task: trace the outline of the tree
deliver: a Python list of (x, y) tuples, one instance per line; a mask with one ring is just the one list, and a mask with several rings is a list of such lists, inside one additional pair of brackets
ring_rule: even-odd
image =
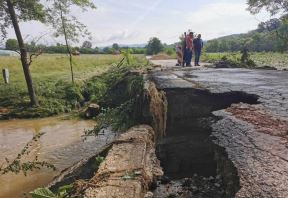
[(18, 43), (16, 39), (8, 39), (6, 42), (5, 46), (6, 50), (13, 50), (14, 51), (19, 50), (19, 48)]
[(92, 43), (89, 41), (84, 41), (82, 45), (82, 48), (87, 48), (91, 49), (92, 47)]
[(279, 50), (283, 52), (283, 51), (288, 50), (288, 17), (287, 19), (283, 19), (282, 22), (281, 26), (279, 28), (276, 33), (277, 33), (278, 39), (278, 46)]
[(212, 40), (208, 41), (207, 45), (206, 43), (206, 48), (207, 52), (218, 52), (219, 48), (219, 43), (217, 39)]
[(266, 29), (272, 33), (275, 33), (277, 37), (278, 41), (278, 45), (281, 51), (287, 50), (288, 36), (286, 30), (287, 32), (288, 14), (288, 0), (276, 0), (278, 1), (272, 0), (248, 0), (248, 4), (249, 6), (248, 10), (253, 14), (255, 14), (259, 13), (262, 9), (266, 9), (272, 15), (279, 13), (283, 14), (280, 20), (276, 19), (273, 19), (269, 21), (264, 23), (260, 23), (259, 27), (263, 29)]
[(84, 37), (88, 35), (89, 35), (89, 33), (85, 25), (78, 21), (76, 17), (71, 15), (70, 13), (71, 9), (73, 6), (77, 6), (81, 8), (85, 11), (85, 8), (90, 8), (94, 9), (96, 8), (92, 1), (90, 0), (54, 0), (52, 5), (49, 9), (48, 7), (49, 15), (49, 21), (52, 25), (55, 30), (55, 37), (64, 36), (66, 48), (67, 52), (69, 56), (69, 60), (71, 73), (72, 83), (74, 84), (73, 60), (73, 59), (71, 47), (71, 42), (75, 42), (78, 41), (78, 37), (80, 36)]
[(272, 18), (274, 19), (271, 19), (265, 22), (261, 22), (258, 26), (258, 31), (261, 32), (269, 30), (267, 31), (273, 31), (278, 29), (281, 25), (281, 20), (276, 18)]
[(25, 78), (30, 99), (31, 106), (37, 105), (38, 106), (39, 104), (36, 96), (30, 71), (30, 67), (32, 60), (33, 54), (31, 55), (29, 60), (27, 50), (25, 46), (20, 27), (19, 26), (19, 22), (24, 21), (29, 21), (34, 20), (42, 22), (45, 22), (45, 16), (44, 8), (40, 1), (41, 0), (29, 0), (25, 1), (21, 0), (0, 0), (0, 22), (1, 20), (0, 28), (4, 39), (7, 35), (6, 28), (13, 26), (16, 35), (21, 57), (21, 61)]
[(271, 13), (271, 15), (274, 15), (283, 11), (285, 12), (283, 13), (288, 13), (288, 1), (286, 0), (248, 0), (248, 5), (249, 5), (248, 9), (252, 14), (256, 14), (260, 12), (261, 10), (265, 8), (267, 11)]
[(147, 46), (146, 47), (147, 51), (145, 52), (149, 55), (153, 55), (158, 53), (162, 51), (163, 49), (163, 45), (159, 39), (155, 37), (154, 37), (150, 39)]
[(119, 45), (116, 43), (115, 42), (112, 46), (113, 49), (117, 51), (120, 49)]
[(103, 52), (106, 54), (112, 54), (113, 53), (113, 49), (108, 47), (104, 47), (106, 48), (103, 48)]

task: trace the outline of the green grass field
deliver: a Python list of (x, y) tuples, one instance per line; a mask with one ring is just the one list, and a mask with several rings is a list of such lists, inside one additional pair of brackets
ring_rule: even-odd
[[(256, 63), (257, 67), (261, 67), (266, 66), (274, 67), (280, 70), (287, 69), (288, 69), (288, 55), (287, 53), (283, 53), (263, 52), (252, 52), (248, 54), (250, 54), (250, 58)], [(228, 60), (229, 59), (235, 61), (239, 61), (241, 57), (241, 56), (240, 52), (235, 53), (229, 52), (226, 52), (222, 53), (203, 53), (201, 58), (202, 62), (213, 62), (219, 60), (224, 56), (226, 56)]]
[[(114, 67), (122, 59), (122, 55), (83, 55), (74, 57), (73, 67), (76, 84), (72, 86), (71, 75), (68, 57), (65, 55), (50, 55), (46, 54), (40, 56), (34, 60), (30, 68), (34, 86), (40, 103), (40, 108), (37, 108), (37, 110), (28, 108), (29, 101), (26, 84), (21, 64), (19, 57), (0, 57), (0, 68), (1, 70), (5, 68), (9, 69), (10, 77), (10, 83), (5, 85), (2, 74), (0, 80), (0, 115), (8, 111), (9, 111), (12, 116), (10, 117), (24, 117), (18, 113), (28, 111), (31, 113), (22, 113), (27, 115), (27, 117), (41, 117), (56, 114), (62, 112), (68, 112), (73, 108), (74, 100), (79, 99), (82, 87), (88, 79), (103, 73)], [(133, 56), (134, 64), (144, 64), (147, 62), (144, 55)]]
[[(49, 80), (53, 81), (58, 80), (63, 80), (67, 81), (71, 80), (71, 76), (69, 62), (67, 55), (43, 55), (35, 59), (30, 68), (31, 74), (33, 79), (36, 83)], [(115, 63), (120, 61), (121, 57), (120, 55), (113, 56), (111, 55), (82, 55), (73, 57), (74, 59), (74, 65), (73, 67), (76, 81), (78, 81), (100, 73), (108, 69), (111, 64)], [(10, 73), (10, 85), (25, 86), (25, 82), (24, 76), (22, 70), (22, 66), (19, 58), (15, 57), (0, 57), (0, 69), (8, 68)], [(2, 79), (0, 86), (5, 86)]]

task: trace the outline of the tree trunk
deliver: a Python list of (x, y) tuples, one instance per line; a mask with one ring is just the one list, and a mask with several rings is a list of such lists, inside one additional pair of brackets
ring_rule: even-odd
[(30, 102), (32, 106), (37, 106), (39, 105), (33, 86), (33, 82), (31, 76), (28, 62), (27, 57), (27, 51), (25, 47), (24, 43), (19, 26), (17, 19), (17, 17), (12, 3), (11, 0), (6, 0), (8, 8), (8, 13), (9, 11), (10, 16), (15, 32), (18, 42), (20, 50), (21, 61), (24, 73), (27, 86), (30, 99)]
[(70, 49), (69, 43), (68, 42), (68, 38), (66, 30), (66, 26), (65, 21), (63, 14), (61, 2), (59, 2), (60, 13), (62, 24), (63, 31), (66, 45), (67, 51), (69, 54), (69, 60), (71, 73), (72, 81), (73, 85), (74, 83), (74, 77), (73, 66), (72, 53)]

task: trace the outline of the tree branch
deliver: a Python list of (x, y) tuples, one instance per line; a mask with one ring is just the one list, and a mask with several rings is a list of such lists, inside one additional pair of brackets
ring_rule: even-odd
[(41, 49), (39, 50), (37, 51), (39, 52), (33, 53), (31, 54), (29, 58), (28, 66), (30, 66), (31, 65), (33, 61), (33, 57), (37, 58), (38, 56), (42, 54), (42, 49)]

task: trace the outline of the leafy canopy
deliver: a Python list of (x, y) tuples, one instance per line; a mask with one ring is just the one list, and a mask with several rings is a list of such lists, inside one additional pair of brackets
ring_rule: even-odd
[(146, 45), (147, 50), (147, 54), (149, 55), (153, 55), (158, 53), (162, 51), (164, 47), (163, 46), (163, 45), (159, 39), (155, 37), (154, 37), (150, 39), (147, 46)]
[(274, 15), (281, 12), (288, 13), (288, 1), (286, 0), (248, 0), (248, 4), (249, 6), (248, 10), (252, 13), (254, 14), (259, 13), (262, 9), (266, 9), (267, 11), (271, 13), (271, 15)]
[[(16, 14), (17, 18), (19, 22), (35, 20), (50, 25), (54, 28), (55, 32), (55, 36), (63, 35), (63, 31), (61, 17), (61, 13), (64, 20), (64, 23), (67, 27), (67, 33), (69, 37), (74, 41), (76, 41), (78, 36), (82, 35), (83, 31), (87, 35), (87, 31), (84, 25), (77, 20), (75, 16), (70, 15), (70, 11), (73, 5), (81, 8), (85, 11), (88, 7), (94, 9), (96, 8), (92, 1), (93, 0), (49, 0), (45, 1), (37, 0), (10, 0), (13, 4)], [(4, 38), (8, 35), (6, 29), (12, 26), (9, 13), (8, 14), (7, 0), (0, 0), (0, 29), (2, 34), (2, 38)]]
[[(29, 21), (34, 20), (42, 22), (46, 22), (46, 15), (44, 5), (39, 1), (41, 0), (24, 0), (26, 1), (20, 0), (11, 0), (14, 6), (15, 12), (19, 22), (24, 21)], [(0, 0), (0, 29), (2, 34), (2, 38), (4, 38), (8, 35), (6, 29), (12, 26), (12, 21), (11, 23), (10, 17), (8, 13), (7, 3), (6, 0)]]
[(15, 51), (19, 49), (18, 43), (16, 39), (8, 39), (6, 42), (5, 46), (6, 50), (11, 50)]

